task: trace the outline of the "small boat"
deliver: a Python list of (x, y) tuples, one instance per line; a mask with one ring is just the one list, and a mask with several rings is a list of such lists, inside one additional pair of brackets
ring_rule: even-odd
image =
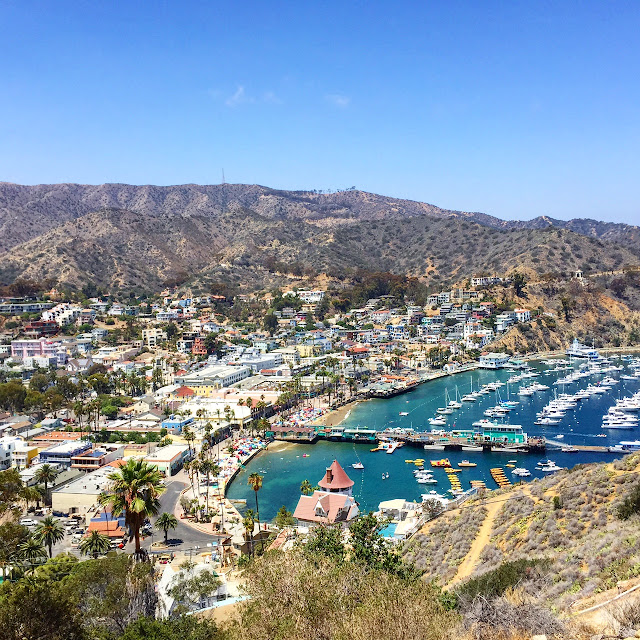
[(563, 439), (564, 437), (564, 435), (560, 434), (555, 435), (556, 439)]
[(399, 416), (406, 416), (410, 414), (407, 412), (401, 412), (400, 411)]
[(405, 459), (405, 463), (409, 463), (411, 464), (415, 463), (415, 461), (410, 459)]
[(386, 472), (385, 477), (385, 479), (388, 479), (389, 478), (389, 474), (390, 473)]
[(360, 470), (364, 469), (364, 465), (360, 462), (357, 462), (352, 464), (352, 468)]
[(309, 457), (309, 454), (303, 454), (302, 457), (304, 458)]
[(435, 460), (431, 460), (430, 463), (432, 467), (451, 467), (451, 464), (448, 458), (443, 458), (445, 459)]
[(511, 464), (516, 464), (517, 462), (517, 460), (513, 459), (512, 460), (508, 460), (508, 463)]
[(465, 459), (458, 463), (458, 466), (461, 467), (475, 467), (478, 465), (475, 463), (473, 463), (468, 460)]
[(527, 477), (531, 476), (531, 472), (525, 468), (514, 468), (512, 472), (512, 474), (520, 477)]

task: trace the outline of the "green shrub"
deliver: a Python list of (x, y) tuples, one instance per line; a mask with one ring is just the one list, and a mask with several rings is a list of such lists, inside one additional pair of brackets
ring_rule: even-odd
[(551, 568), (551, 560), (543, 558), (536, 559), (522, 559), (503, 563), (495, 569), (468, 581), (457, 589), (457, 595), (462, 599), (470, 601), (479, 595), (490, 599), (501, 596), (510, 587), (514, 587), (522, 580), (528, 577), (535, 571), (544, 572)]

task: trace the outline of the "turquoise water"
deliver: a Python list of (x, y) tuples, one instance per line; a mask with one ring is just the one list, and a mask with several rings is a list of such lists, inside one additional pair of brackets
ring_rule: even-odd
[[(314, 485), (323, 477), (325, 469), (336, 458), (354, 482), (354, 494), (364, 511), (376, 509), (380, 501), (398, 498), (418, 501), (422, 494), (434, 489), (443, 494), (451, 486), (443, 469), (432, 469), (438, 485), (418, 485), (413, 476), (414, 465), (405, 463), (405, 459), (424, 458), (429, 469), (429, 460), (448, 457), (453, 465), (465, 458), (478, 465), (474, 468), (464, 468), (459, 475), (463, 488), (469, 488), (469, 480), (484, 480), (489, 488), (497, 487), (489, 474), (490, 467), (503, 466), (511, 459), (517, 459), (517, 466), (527, 467), (533, 475), (528, 480), (545, 475), (535, 469), (540, 454), (489, 453), (426, 451), (420, 448), (406, 446), (391, 454), (369, 451), (375, 445), (320, 441), (313, 445), (273, 443), (267, 452), (258, 455), (237, 476), (227, 493), (229, 499), (246, 499), (249, 506), (254, 507), (254, 495), (247, 483), (248, 475), (256, 471), (265, 477), (259, 495), (261, 518), (272, 519), (282, 505), (292, 511), (298, 502), (301, 482), (306, 478)], [(567, 372), (544, 372), (546, 365), (532, 363), (533, 367), (543, 372), (539, 377), (525, 380), (509, 389), (501, 387), (499, 392), (502, 400), (507, 400), (507, 394), (521, 403), (509, 414), (508, 423), (521, 425), (530, 436), (542, 435), (554, 439), (561, 434), (563, 444), (607, 446), (638, 438), (638, 431), (602, 430), (601, 418), (618, 397), (629, 396), (640, 388), (640, 380), (622, 380), (605, 395), (596, 395), (580, 401), (576, 409), (569, 412), (558, 426), (534, 426), (535, 414), (552, 398), (555, 391), (571, 393), (601, 380), (603, 375), (590, 376), (562, 388), (552, 383)], [(342, 424), (382, 429), (389, 427), (411, 427), (418, 431), (429, 431), (428, 418), (435, 416), (435, 409), (445, 405), (445, 390), (455, 399), (456, 385), (461, 396), (493, 380), (506, 381), (514, 372), (507, 370), (477, 370), (428, 382), (409, 393), (385, 400), (372, 400), (359, 404)], [(467, 403), (448, 418), (448, 428), (470, 428), (473, 422), (483, 417), (484, 410), (497, 404), (497, 397), (492, 392), (473, 403)], [(608, 453), (567, 453), (548, 451), (546, 455), (563, 468), (582, 463), (613, 460), (616, 456)], [(518, 386), (536, 381), (551, 388), (529, 397), (517, 397)], [(355, 470), (350, 466), (359, 460), (364, 464), (365, 470)], [(628, 370), (607, 374), (617, 379)], [(504, 468), (508, 478), (514, 480), (510, 468)], [(408, 416), (399, 416), (399, 412), (407, 412)], [(595, 437), (604, 432), (607, 437)], [(381, 479), (388, 472), (389, 479)]]

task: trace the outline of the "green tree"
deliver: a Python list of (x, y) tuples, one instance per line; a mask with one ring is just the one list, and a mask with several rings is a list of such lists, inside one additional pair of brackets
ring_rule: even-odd
[(245, 537), (249, 544), (249, 556), (252, 556), (254, 552), (253, 535), (254, 530), (255, 526), (255, 512), (251, 509), (247, 509), (244, 514), (242, 523), (245, 531)]
[(314, 487), (308, 479), (304, 479), (306, 480), (303, 480), (300, 486), (300, 490), (303, 495), (308, 496), (312, 495), (314, 491)]
[(46, 561), (47, 555), (46, 549), (44, 547), (35, 537), (28, 537), (18, 548), (17, 553), (17, 557), (26, 562), (33, 568), (34, 565), (39, 564)]
[(264, 316), (263, 321), (263, 326), (265, 330), (269, 332), (270, 336), (274, 334), (278, 327), (278, 320), (274, 313), (269, 313)]
[(196, 618), (192, 616), (179, 616), (181, 617), (161, 620), (150, 618), (141, 618), (130, 624), (117, 640), (217, 640), (220, 636), (214, 622), (209, 620)]
[(90, 534), (82, 539), (79, 545), (79, 549), (83, 555), (93, 555), (94, 559), (97, 559), (100, 554), (105, 554), (111, 549), (111, 543), (110, 539), (107, 535), (103, 534), (96, 530), (92, 530)]
[(0, 385), (0, 407), (8, 410), (12, 412), (16, 412), (21, 411), (24, 407), (24, 402), (27, 395), (27, 390), (21, 382), (17, 380), (11, 380), (8, 382)]
[(514, 273), (512, 277), (513, 279), (513, 285), (516, 296), (522, 297), (527, 283), (526, 279), (524, 275), (520, 273)]
[(198, 609), (200, 601), (207, 599), (214, 595), (221, 583), (217, 575), (207, 568), (195, 572), (190, 566), (182, 569), (174, 578), (168, 590), (169, 595), (178, 603), (179, 608), (183, 608), (187, 611)]
[(56, 544), (64, 539), (65, 531), (60, 521), (52, 516), (47, 516), (37, 525), (34, 534), (34, 538), (40, 543), (48, 548), (49, 557), (53, 558), (52, 549), (53, 545)]
[(34, 476), (36, 482), (44, 485), (44, 496), (45, 502), (50, 503), (49, 493), (48, 491), (49, 485), (54, 483), (58, 475), (57, 469), (50, 464), (45, 463), (38, 468)]
[(276, 514), (275, 523), (279, 528), (282, 528), (295, 525), (296, 520), (291, 512), (286, 509), (286, 506), (283, 505)]
[(376, 518), (371, 511), (368, 515), (358, 517), (350, 526), (351, 561), (362, 564), (371, 569), (381, 569), (404, 578), (412, 577), (412, 569), (404, 564), (398, 553), (391, 547), (389, 542), (380, 534), (387, 522)]
[(124, 514), (125, 522), (131, 533), (131, 537), (135, 539), (135, 557), (143, 557), (140, 541), (140, 530), (146, 518), (157, 515), (160, 506), (159, 497), (165, 489), (161, 484), (161, 476), (156, 466), (148, 464), (142, 460), (133, 458), (108, 476), (110, 483), (108, 490), (101, 500), (102, 506), (110, 506), (113, 516), (117, 517)]
[(308, 538), (304, 548), (305, 554), (311, 557), (329, 559), (337, 564), (341, 564), (344, 560), (346, 555), (346, 549), (343, 540), (343, 531), (340, 526), (323, 525), (314, 528)]
[(165, 512), (163, 512), (158, 518), (155, 523), (156, 529), (163, 531), (164, 535), (164, 541), (166, 545), (168, 542), (168, 531), (176, 529), (178, 525), (178, 521), (175, 515)]
[(12, 557), (16, 556), (19, 548), (26, 542), (29, 537), (29, 532), (27, 528), (12, 520), (8, 520), (0, 524), (0, 566), (2, 578), (5, 579), (7, 566), (11, 564)]
[[(256, 504), (256, 521), (258, 525), (258, 529), (260, 532), (259, 504), (258, 506), (258, 491), (262, 488), (263, 480), (263, 476), (259, 475), (259, 474), (255, 472), (250, 475), (248, 479), (248, 483), (254, 491), (255, 500)], [(265, 547), (264, 546), (261, 538), (261, 548)]]
[(13, 505), (19, 501), (23, 495), (24, 487), (20, 474), (16, 469), (9, 469), (4, 471), (0, 471), (0, 516), (4, 515), (5, 513), (14, 509)]

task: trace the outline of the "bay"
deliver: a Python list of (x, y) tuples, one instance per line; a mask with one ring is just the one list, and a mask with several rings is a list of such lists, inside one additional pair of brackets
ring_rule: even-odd
[[(490, 468), (502, 466), (508, 478), (516, 480), (505, 466), (511, 459), (517, 459), (517, 466), (529, 469), (533, 475), (528, 480), (545, 475), (534, 468), (541, 457), (552, 458), (560, 467), (571, 467), (579, 464), (613, 460), (621, 454), (585, 452), (570, 453), (548, 450), (546, 455), (532, 454), (426, 451), (419, 447), (403, 446), (390, 455), (383, 452), (371, 452), (372, 444), (320, 441), (313, 445), (275, 442), (255, 458), (236, 477), (226, 493), (231, 500), (246, 500), (248, 507), (254, 508), (254, 493), (247, 483), (249, 473), (257, 472), (264, 476), (263, 486), (258, 495), (261, 519), (273, 519), (281, 505), (293, 512), (300, 496), (300, 484), (307, 478), (314, 486), (323, 476), (326, 468), (336, 458), (354, 482), (353, 492), (363, 511), (376, 510), (380, 501), (398, 498), (417, 500), (430, 489), (444, 494), (451, 486), (443, 469), (431, 469), (429, 460), (448, 457), (454, 467), (464, 458), (478, 465), (474, 468), (465, 468), (458, 475), (464, 489), (469, 488), (469, 480), (484, 480), (488, 488), (497, 488), (490, 474)], [(465, 403), (448, 418), (447, 428), (470, 428), (473, 422), (482, 418), (484, 410), (509, 397), (521, 403), (508, 416), (507, 423), (521, 425), (530, 436), (543, 436), (570, 445), (607, 446), (638, 438), (638, 431), (602, 430), (602, 417), (618, 397), (630, 396), (640, 388), (640, 380), (620, 380), (620, 374), (628, 373), (628, 369), (607, 374), (620, 381), (608, 393), (581, 400), (573, 411), (569, 411), (558, 426), (535, 426), (536, 414), (557, 393), (571, 393), (602, 380), (603, 375), (594, 375), (566, 385), (554, 385), (555, 381), (569, 372), (550, 371), (548, 365), (533, 361), (531, 366), (540, 373), (539, 377), (502, 387), (497, 392), (483, 396), (475, 403)], [(410, 427), (418, 431), (430, 431), (429, 418), (436, 415), (436, 409), (445, 405), (446, 395), (452, 400), (495, 380), (506, 382), (516, 372), (508, 370), (478, 370), (428, 381), (411, 392), (388, 399), (364, 401), (353, 409), (342, 425), (382, 429), (389, 427)], [(419, 485), (413, 477), (414, 464), (405, 463), (405, 459), (425, 458), (425, 467), (433, 471), (438, 485)], [(535, 381), (551, 387), (530, 397), (517, 396), (518, 389)], [(360, 460), (365, 470), (354, 470), (351, 465)], [(619, 366), (625, 364), (616, 358), (613, 363)], [(388, 472), (388, 479), (381, 478)]]

